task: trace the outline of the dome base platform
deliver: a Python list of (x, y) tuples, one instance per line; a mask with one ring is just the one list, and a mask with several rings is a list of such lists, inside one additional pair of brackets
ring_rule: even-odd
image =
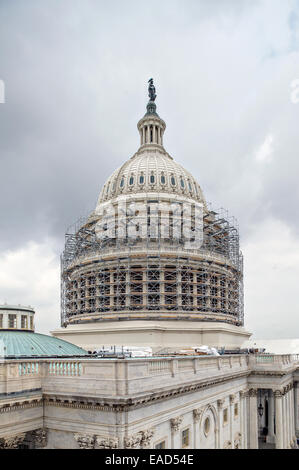
[(211, 347), (231, 349), (239, 348), (252, 335), (242, 327), (217, 322), (181, 321), (163, 321), (137, 320), (135, 321), (120, 322), (110, 321), (101, 323), (97, 322), (83, 324), (69, 325), (65, 328), (59, 328), (50, 333), (57, 338), (63, 339), (87, 350), (92, 350), (99, 349), (103, 346), (109, 347), (113, 345), (122, 346), (144, 346), (151, 347), (155, 353), (166, 348), (178, 350), (194, 346), (207, 345)]

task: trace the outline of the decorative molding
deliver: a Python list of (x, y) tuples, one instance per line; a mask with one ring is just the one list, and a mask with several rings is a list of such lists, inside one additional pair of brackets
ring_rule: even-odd
[(257, 397), (257, 389), (251, 388), (249, 391), (249, 397)]
[(152, 428), (145, 431), (142, 431), (142, 435), (141, 444), (142, 448), (149, 448), (151, 444), (151, 441), (155, 432), (155, 428)]
[(223, 449), (232, 449), (232, 443), (229, 439), (228, 441), (225, 441), (223, 447)]
[(95, 436), (95, 443), (96, 443), (98, 448), (107, 449), (115, 449), (119, 448), (119, 443), (118, 438), (113, 437), (109, 437)]
[(278, 390), (274, 390), (274, 394), (275, 398), (281, 398), (284, 394), (285, 393), (281, 390), (277, 389)]
[(230, 404), (233, 404), (235, 402), (236, 396), (235, 394), (230, 394), (229, 397)]
[(133, 449), (134, 448), (139, 448), (141, 444), (142, 437), (142, 433), (141, 432), (137, 432), (139, 433), (133, 434), (124, 438), (124, 447), (127, 448)]
[(217, 400), (217, 403), (218, 409), (222, 409), (225, 402), (225, 401), (224, 399), (221, 399)]
[(23, 442), (26, 436), (26, 433), (20, 433), (20, 434), (12, 436), (0, 438), (0, 449), (18, 449)]
[(0, 413), (4, 413), (16, 411), (24, 409), (32, 408), (43, 405), (42, 404), (43, 400), (42, 398), (39, 399), (29, 400), (25, 402), (14, 402), (11, 404), (6, 404), (1, 406), (0, 409)]
[(248, 371), (240, 373), (231, 374), (225, 378), (221, 377), (210, 380), (203, 381), (183, 386), (178, 386), (169, 390), (148, 394), (142, 397), (134, 397), (124, 400), (122, 404), (114, 402), (109, 402), (109, 399), (105, 398), (105, 401), (101, 402), (93, 401), (89, 399), (82, 403), (82, 397), (80, 397), (80, 401), (75, 399), (71, 399), (67, 398), (68, 402), (65, 402), (61, 395), (60, 398), (45, 396), (45, 404), (49, 406), (58, 406), (83, 409), (120, 412), (125, 412), (137, 408), (159, 401), (197, 391), (206, 389), (219, 384), (224, 384), (238, 378), (246, 377), (249, 375)]
[(178, 431), (181, 424), (183, 420), (182, 416), (181, 416), (174, 418), (170, 419), (171, 428), (172, 432), (176, 432)]
[(243, 399), (248, 397), (249, 395), (249, 391), (247, 390), (242, 390), (238, 393), (240, 393), (240, 397)]
[(47, 443), (47, 439), (48, 435), (47, 429), (43, 428), (39, 428), (39, 429), (32, 431), (29, 433), (28, 433), (30, 438), (34, 441), (35, 447), (42, 448), (42, 447), (46, 447)]
[(203, 412), (203, 408), (198, 408), (193, 410), (193, 418), (195, 423), (198, 423), (199, 422)]
[(80, 448), (81, 449), (93, 449), (95, 444), (95, 437), (94, 435), (84, 434), (80, 434), (76, 433), (75, 432), (74, 437)]
[(242, 435), (240, 432), (238, 432), (235, 434), (234, 443), (234, 448), (236, 449), (240, 449), (241, 445), (241, 441)]

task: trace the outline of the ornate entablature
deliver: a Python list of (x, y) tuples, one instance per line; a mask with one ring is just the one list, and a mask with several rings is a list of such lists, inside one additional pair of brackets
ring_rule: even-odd
[[(243, 263), (239, 245), (239, 236), (236, 223), (224, 210), (214, 211), (209, 209), (200, 186), (192, 175), (174, 160), (164, 149), (163, 138), (166, 124), (151, 107), (157, 105), (152, 100), (144, 117), (139, 121), (140, 147), (136, 154), (115, 171), (103, 186), (96, 208), (87, 219), (82, 219), (67, 231), (65, 248), (62, 257), (62, 325), (100, 321), (110, 321), (142, 319), (156, 319), (169, 320), (174, 319), (222, 322), (239, 326), (243, 325)], [(157, 95), (150, 82), (150, 95)]]

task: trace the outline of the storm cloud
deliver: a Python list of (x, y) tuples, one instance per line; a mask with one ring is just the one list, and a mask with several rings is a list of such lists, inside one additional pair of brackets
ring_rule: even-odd
[(80, 217), (93, 210), (102, 185), (110, 174), (137, 150), (139, 141), (136, 123), (144, 114), (147, 101), (147, 80), (153, 76), (157, 92), (157, 111), (167, 124), (164, 143), (168, 152), (197, 178), (207, 199), (216, 208), (223, 206), (238, 219), (245, 262), (245, 326), (258, 337), (299, 337), (298, 319), (299, 305), (297, 290), (299, 275), (299, 188), (298, 127), (299, 105), (292, 100), (292, 82), (299, 78), (299, 2), (295, 0), (187, 0), (142, 1), (62, 0), (2, 0), (0, 4), (0, 78), (5, 84), (5, 104), (0, 103), (0, 302), (33, 304), (36, 308), (38, 330), (47, 332), (59, 323), (59, 256), (62, 250), (66, 228)]

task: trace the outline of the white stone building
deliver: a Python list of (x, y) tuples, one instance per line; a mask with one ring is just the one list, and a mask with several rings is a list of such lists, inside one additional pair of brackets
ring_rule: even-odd
[[(21, 332), (8, 332), (4, 322), (0, 334), (1, 351), (0, 376), (0, 448), (73, 448), (228, 449), (274, 447), (281, 449), (297, 447), (296, 435), (299, 431), (298, 414), (298, 380), (299, 356), (295, 354), (227, 354), (215, 356), (182, 355), (180, 349), (202, 344), (218, 347), (237, 348), (251, 335), (244, 328), (243, 305), (243, 267), (236, 224), (224, 213), (209, 209), (200, 187), (194, 177), (172, 159), (163, 146), (165, 123), (156, 113), (155, 95), (151, 81), (149, 102), (145, 116), (139, 121), (140, 147), (133, 157), (112, 174), (102, 189), (96, 209), (86, 220), (80, 222), (68, 233), (62, 260), (62, 326), (53, 332), (54, 338), (38, 338), (39, 349), (34, 349), (35, 333), (26, 331), (27, 352), (22, 351), (11, 338)], [(87, 350), (94, 350), (106, 345), (152, 346), (155, 355), (147, 358), (99, 358), (85, 354)]]

